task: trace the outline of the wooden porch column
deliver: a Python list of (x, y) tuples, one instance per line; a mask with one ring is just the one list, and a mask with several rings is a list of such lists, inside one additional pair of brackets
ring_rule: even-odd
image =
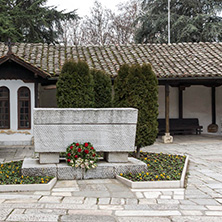
[(39, 94), (38, 86), (38, 82), (35, 82), (34, 88), (35, 92), (35, 108), (39, 107), (39, 97), (38, 92)]
[(169, 126), (170, 128), (169, 123), (169, 86), (167, 83), (165, 86), (165, 113), (166, 127), (165, 133), (169, 133)]
[(165, 134), (162, 138), (165, 144), (166, 143), (171, 143), (173, 142), (173, 138), (174, 137), (170, 136), (170, 131), (169, 116), (169, 94), (170, 92), (169, 88), (169, 84), (166, 84), (165, 87), (165, 113), (166, 127)]
[(179, 94), (179, 119), (182, 119), (183, 117), (183, 90), (185, 90), (181, 87), (178, 88)]
[(218, 130), (218, 125), (216, 123), (216, 87), (214, 86), (212, 87), (211, 88), (211, 102), (212, 118), (212, 122), (208, 127), (208, 132), (212, 133), (216, 133)]
[(212, 90), (211, 96), (212, 102), (212, 124), (216, 124), (216, 87), (212, 87), (211, 91)]

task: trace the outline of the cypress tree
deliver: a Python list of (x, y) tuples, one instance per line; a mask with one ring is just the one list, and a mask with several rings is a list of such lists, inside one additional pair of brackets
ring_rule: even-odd
[(127, 64), (125, 64), (121, 66), (118, 72), (118, 75), (115, 80), (114, 89), (115, 94), (114, 97), (114, 102), (113, 100), (114, 107), (127, 107), (125, 96), (126, 96), (127, 85), (126, 78), (129, 74), (130, 66)]
[[(138, 109), (138, 118), (136, 138), (137, 155), (139, 155), (140, 148), (145, 146), (152, 145), (155, 141), (157, 135), (158, 129), (157, 116), (158, 118), (158, 96), (157, 79), (152, 69), (151, 65), (145, 64), (141, 66), (138, 64), (134, 65), (121, 67), (119, 73), (121, 76), (117, 78), (115, 90), (118, 86), (122, 88), (115, 91), (115, 105), (118, 107), (132, 107)], [(122, 74), (123, 70), (127, 71), (124, 75)]]
[(111, 78), (105, 72), (100, 70), (93, 69), (92, 68), (91, 73), (93, 77), (94, 83), (95, 102), (95, 103), (94, 107), (98, 108), (102, 108), (111, 107), (112, 105), (112, 101), (111, 103), (112, 97), (112, 91)]
[(91, 74), (88, 66), (86, 62), (79, 61), (78, 63), (77, 63), (73, 61), (67, 61), (63, 66), (61, 73), (57, 82), (57, 103), (58, 107), (63, 108), (80, 108), (93, 107), (94, 105), (94, 87), (93, 78)]

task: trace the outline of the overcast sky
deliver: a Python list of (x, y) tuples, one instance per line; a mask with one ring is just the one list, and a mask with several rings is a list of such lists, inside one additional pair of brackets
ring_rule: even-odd
[[(94, 0), (81, 0), (77, 1), (71, 0), (48, 0), (47, 5), (50, 6), (58, 6), (58, 10), (64, 10), (71, 11), (75, 9), (78, 9), (77, 12), (79, 16), (83, 16), (90, 12), (90, 8), (93, 6)], [(126, 0), (101, 0), (98, 2), (101, 2), (103, 6), (104, 6), (107, 8), (112, 9), (114, 10), (116, 5), (122, 2), (126, 2)]]

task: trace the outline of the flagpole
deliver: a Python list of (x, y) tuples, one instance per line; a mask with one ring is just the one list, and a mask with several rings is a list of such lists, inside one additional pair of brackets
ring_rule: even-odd
[(170, 0), (168, 0), (168, 44), (170, 44)]

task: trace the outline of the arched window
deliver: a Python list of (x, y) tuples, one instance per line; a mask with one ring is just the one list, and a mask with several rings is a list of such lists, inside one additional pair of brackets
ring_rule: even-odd
[(0, 129), (9, 129), (10, 127), (10, 108), (9, 93), (9, 89), (6, 87), (0, 87)]
[(25, 87), (22, 87), (18, 89), (18, 129), (30, 129), (31, 127), (31, 111), (30, 96), (30, 92), (29, 88)]

